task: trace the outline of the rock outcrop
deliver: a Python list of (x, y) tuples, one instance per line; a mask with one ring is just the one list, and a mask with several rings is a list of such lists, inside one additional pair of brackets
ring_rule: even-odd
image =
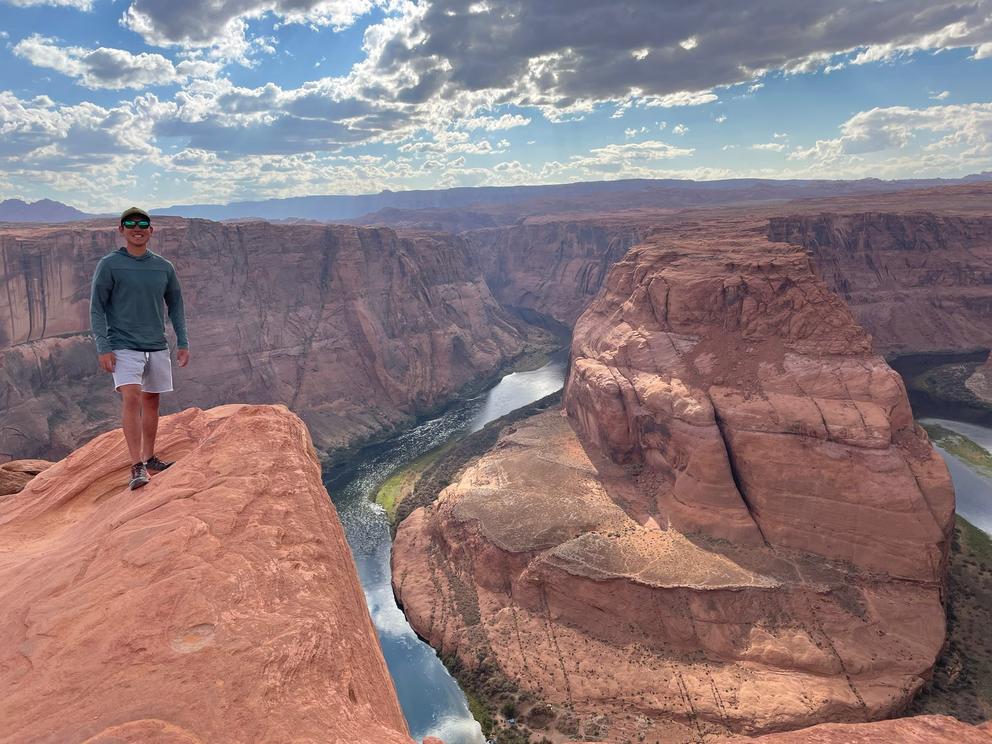
[(576, 325), (565, 405), (583, 437), (614, 461), (646, 468), (655, 511), (679, 530), (738, 542), (801, 549), (908, 580), (941, 580), (953, 516), (953, 492), (945, 466), (913, 419), (901, 378), (872, 350), (870, 339), (839, 298), (816, 278), (805, 255), (791, 246), (762, 243), (744, 236), (711, 234), (704, 239), (688, 234), (660, 237), (636, 249), (614, 267), (605, 290)]
[(18, 493), (36, 476), (52, 465), (50, 461), (40, 460), (16, 460), (0, 464), (0, 497)]
[[(876, 349), (881, 353), (951, 351), (992, 348), (992, 216), (931, 213), (866, 212), (850, 214), (827, 213), (771, 218), (768, 234), (771, 240), (795, 243), (807, 249), (817, 271), (829, 287), (845, 300), (860, 324), (872, 334)], [(918, 207), (928, 208), (928, 203), (922, 200)]]
[(992, 354), (991, 352), (985, 363), (981, 366), (966, 380), (965, 385), (969, 391), (981, 400), (992, 405)]
[(455, 654), (463, 665), (502, 678), (561, 713), (551, 725), (592, 739), (694, 742), (733, 732), (757, 733), (798, 728), (822, 722), (871, 720), (899, 713), (928, 678), (944, 639), (943, 581), (953, 516), (953, 492), (945, 466), (913, 419), (901, 380), (872, 350), (869, 336), (816, 276), (803, 250), (729, 227), (725, 230), (655, 233), (613, 267), (601, 293), (576, 324), (564, 418), (547, 412), (517, 426), (427, 507), (416, 511), (399, 527), (393, 553), (394, 588), (414, 628), (444, 654)]
[(495, 297), (504, 307), (525, 313), (534, 311), (570, 328), (599, 290), (611, 266), (650, 231), (649, 225), (605, 215), (598, 218), (558, 222), (552, 218), (532, 218), (512, 227), (465, 232), (464, 237), (483, 268), (486, 280)]
[(320, 468), (304, 424), (284, 407), (230, 405), (206, 411), (191, 409), (163, 419), (159, 436), (160, 454), (178, 461), (137, 492), (126, 488), (128, 457), (120, 430), (99, 436), (38, 476), (16, 497), (0, 502), (0, 738), (7, 744), (138, 742), (318, 742), (412, 744), (373, 628), (343, 531), (321, 482)]
[[(387, 229), (254, 223), (226, 225), (197, 220), (157, 219), (152, 248), (175, 263), (184, 287), (192, 349), (190, 367), (176, 371), (176, 392), (162, 398), (166, 410), (236, 401), (285, 404), (303, 416), (319, 449), (342, 447), (377, 434), (448, 400), (465, 385), (493, 373), (525, 348), (522, 335), (491, 296), (480, 269), (460, 238), (417, 233), (401, 237)], [(119, 236), (103, 224), (89, 223), (60, 227), (0, 229), (0, 377), (0, 451), (10, 457), (60, 456), (117, 421), (119, 404), (108, 375), (99, 372), (88, 330), (89, 285), (97, 259), (116, 247)]]
[(745, 744), (750, 741), (765, 744), (989, 744), (992, 740), (992, 724), (972, 726), (946, 716), (919, 716), (915, 717), (864, 724), (825, 724), (794, 732), (775, 734), (749, 739), (734, 738), (726, 740), (728, 744)]

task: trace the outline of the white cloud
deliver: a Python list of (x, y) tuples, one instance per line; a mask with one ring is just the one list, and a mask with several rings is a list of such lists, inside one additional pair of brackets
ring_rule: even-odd
[(924, 155), (920, 158), (932, 164), (942, 163), (946, 167), (952, 162), (963, 168), (976, 163), (987, 165), (992, 158), (992, 102), (962, 105), (937, 105), (919, 109), (898, 106), (872, 109), (855, 114), (841, 126), (841, 136), (835, 139), (819, 140), (810, 148), (798, 148), (788, 156), (792, 160), (813, 162), (820, 165), (846, 165), (874, 154), (902, 150), (917, 146)]
[(766, 151), (781, 152), (785, 150), (786, 148), (785, 144), (776, 142), (771, 142), (769, 143), (759, 143), (750, 145), (750, 149), (760, 151)]
[(205, 73), (208, 69), (191, 62), (182, 62), (179, 70), (163, 55), (146, 53), (133, 54), (124, 50), (109, 48), (90, 49), (72, 46), (60, 47), (57, 40), (35, 34), (21, 41), (12, 48), (13, 53), (39, 67), (52, 69), (73, 78), (86, 87), (118, 89), (125, 88), (143, 88), (153, 85), (166, 85), (178, 83), (185, 80), (189, 74)]
[(724, 123), (727, 119), (728, 117), (724, 114), (722, 114), (714, 118), (714, 121), (719, 124), (720, 124)]
[(461, 128), (470, 130), (477, 129), (483, 129), (487, 131), (494, 131), (526, 126), (531, 123), (531, 118), (520, 115), (505, 114), (496, 118), (483, 116), (471, 117), (454, 123)]
[(939, 100), (941, 101), (947, 99), (950, 95), (950, 93), (947, 89), (938, 93), (930, 95), (931, 100)]
[(47, 6), (56, 7), (67, 7), (86, 12), (92, 10), (93, 0), (3, 0), (8, 4), (17, 7)]
[(310, 25), (316, 27), (331, 27), (338, 30), (350, 27), (358, 18), (373, 10), (373, 0), (233, 0), (205, 3), (183, 0), (177, 8), (176, 0), (133, 0), (122, 18), (123, 25), (141, 35), (147, 43), (161, 46), (178, 45), (191, 48), (242, 47), (253, 43), (246, 37), (247, 21), (271, 14), (284, 23)]
[(672, 129), (672, 134), (677, 135), (682, 135), (688, 132), (689, 128), (682, 123), (675, 125)]

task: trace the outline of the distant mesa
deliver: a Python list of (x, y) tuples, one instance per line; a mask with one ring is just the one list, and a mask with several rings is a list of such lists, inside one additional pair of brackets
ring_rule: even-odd
[(17, 199), (8, 199), (0, 202), (0, 222), (67, 222), (92, 218), (94, 215), (83, 212), (75, 208), (54, 200), (44, 199), (30, 203)]

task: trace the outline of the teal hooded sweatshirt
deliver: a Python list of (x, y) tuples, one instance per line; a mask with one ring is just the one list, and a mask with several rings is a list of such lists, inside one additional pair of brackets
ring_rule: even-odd
[(168, 348), (165, 332), (164, 302), (180, 348), (188, 348), (184, 309), (180, 284), (173, 263), (149, 250), (139, 257), (131, 256), (123, 247), (99, 260), (92, 284), (90, 309), (91, 327), (99, 355), (115, 350), (160, 351)]

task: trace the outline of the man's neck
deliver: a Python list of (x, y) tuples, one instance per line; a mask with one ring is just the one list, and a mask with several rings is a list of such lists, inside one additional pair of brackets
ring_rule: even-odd
[(135, 246), (127, 243), (125, 248), (128, 253), (132, 256), (136, 257), (140, 257), (144, 255), (147, 251), (147, 246), (144, 245), (140, 246)]

